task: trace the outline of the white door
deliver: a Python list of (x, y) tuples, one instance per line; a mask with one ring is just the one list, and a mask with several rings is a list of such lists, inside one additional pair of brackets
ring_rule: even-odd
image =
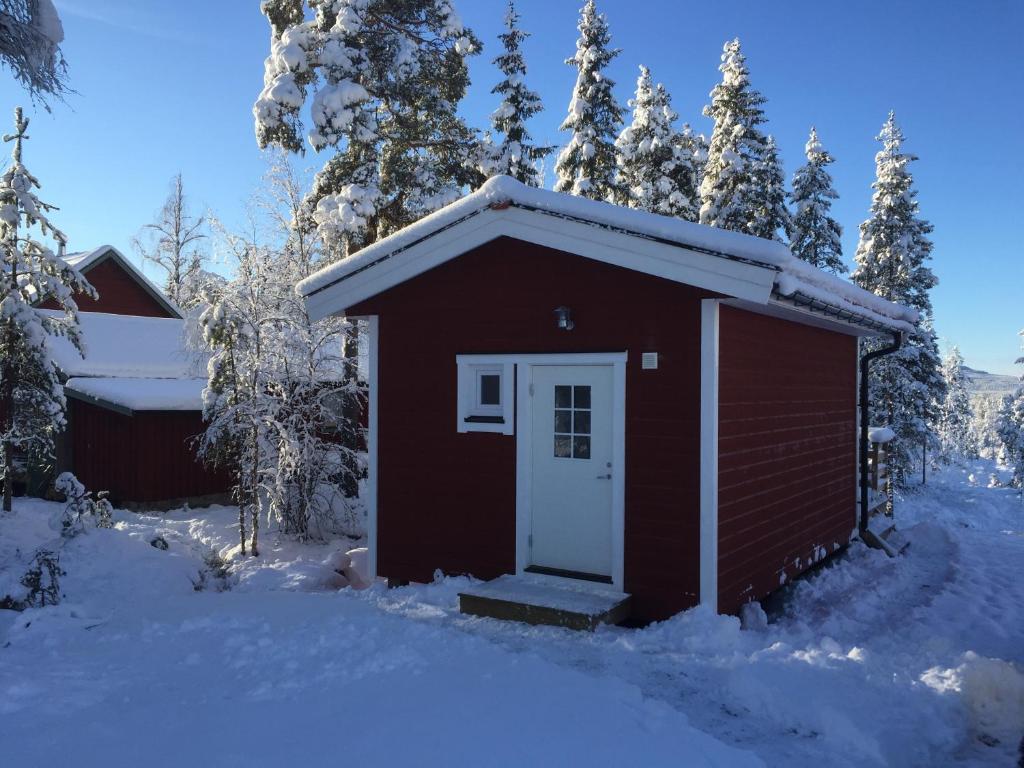
[(610, 581), (613, 573), (613, 465), (613, 365), (532, 365), (531, 370), (531, 428), (532, 435), (531, 528), (529, 570), (568, 576), (597, 578)]

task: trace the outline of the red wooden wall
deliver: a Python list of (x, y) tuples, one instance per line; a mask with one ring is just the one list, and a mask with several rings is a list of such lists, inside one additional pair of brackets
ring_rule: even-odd
[[(139, 283), (135, 277), (128, 272), (114, 259), (108, 258), (85, 272), (85, 276), (100, 295), (97, 301), (80, 294), (74, 297), (80, 311), (153, 317), (175, 317), (147, 291)], [(46, 309), (59, 309), (58, 304), (51, 299), (42, 303), (40, 307)]]
[(192, 440), (204, 431), (201, 413), (169, 411), (139, 412), (128, 416), (69, 397), (71, 454), (72, 470), (88, 490), (108, 490), (114, 503), (140, 503), (166, 501), (225, 493), (231, 483), (223, 474), (206, 469), (196, 458)]
[(763, 597), (780, 586), (783, 573), (788, 580), (814, 563), (823, 549), (828, 554), (847, 543), (856, 523), (856, 338), (724, 306), (720, 310), (719, 465), (719, 610), (733, 613), (745, 602)]
[[(487, 244), (350, 309), (349, 314), (380, 315), (379, 403), (378, 570), (383, 576), (429, 582), (435, 569), (490, 578), (515, 569), (515, 437), (488, 433), (459, 434), (456, 430), (456, 354), (628, 351), (626, 394), (625, 590), (633, 594), (636, 616), (648, 619), (663, 618), (697, 603), (699, 592), (699, 449), (700, 299), (710, 294), (665, 280), (504, 237)], [(576, 326), (570, 333), (556, 329), (553, 310), (560, 305), (570, 306)], [(658, 370), (640, 370), (640, 355), (645, 351), (659, 352)]]

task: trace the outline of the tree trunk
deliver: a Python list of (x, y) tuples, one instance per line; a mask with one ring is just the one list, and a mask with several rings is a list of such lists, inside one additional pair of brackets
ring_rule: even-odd
[(5, 442), (3, 451), (4, 455), (4, 481), (3, 504), (3, 512), (12, 512), (13, 482), (13, 448), (10, 442)]
[(253, 464), (251, 469), (250, 488), (250, 523), (252, 531), (251, 546), (251, 555), (255, 557), (259, 556), (258, 544), (259, 522), (259, 463), (260, 459), (259, 442), (259, 430), (254, 426), (252, 430), (253, 450)]
[(245, 513), (247, 501), (247, 496), (240, 483), (237, 501), (239, 504), (239, 524), (240, 538), (241, 554), (244, 558), (247, 552), (246, 543), (246, 517)]

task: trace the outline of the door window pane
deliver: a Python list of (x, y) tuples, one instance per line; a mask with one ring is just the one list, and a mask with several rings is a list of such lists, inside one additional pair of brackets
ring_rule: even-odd
[(575, 410), (573, 413), (573, 432), (577, 434), (581, 434), (590, 435), (591, 411)]
[(572, 408), (572, 387), (569, 386), (555, 385), (555, 408)]
[(555, 435), (554, 440), (554, 456), (561, 458), (571, 458), (572, 454), (572, 438), (568, 435)]
[(554, 433), (561, 433), (565, 434), (572, 433), (572, 410), (555, 410)]
[(573, 439), (573, 458), (580, 459), (589, 459), (590, 457), (591, 438), (588, 436), (575, 436)]
[(574, 398), (573, 407), (578, 408), (584, 408), (589, 409), (591, 406), (591, 388), (588, 384), (587, 386), (574, 386)]

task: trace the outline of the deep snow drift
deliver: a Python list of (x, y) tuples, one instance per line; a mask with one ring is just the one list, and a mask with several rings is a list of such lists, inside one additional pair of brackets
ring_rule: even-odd
[[(203, 592), (194, 588), (211, 550), (232, 556), (234, 509), (218, 508), (149, 516), (118, 513), (116, 530), (91, 530), (62, 549), (64, 604), (20, 613), (0, 610), (0, 762), (5, 766), (238, 765), (555, 765), (862, 766), (1013, 765), (1024, 720), (1024, 505), (1013, 490), (986, 487), (991, 466), (946, 470), (896, 509), (907, 553), (895, 560), (856, 544), (841, 561), (794, 586), (765, 629), (741, 631), (739, 620), (695, 610), (643, 630), (607, 628), (592, 634), (461, 617), (456, 595), (465, 578), (400, 589), (335, 590), (330, 561), (349, 541), (307, 547), (264, 535), (264, 556), (235, 566), (226, 584), (208, 574)], [(18, 499), (15, 515), (0, 518), (0, 592), (37, 546), (55, 538), (46, 521), (56, 505)], [(149, 545), (157, 534), (170, 544), (165, 552)]]

